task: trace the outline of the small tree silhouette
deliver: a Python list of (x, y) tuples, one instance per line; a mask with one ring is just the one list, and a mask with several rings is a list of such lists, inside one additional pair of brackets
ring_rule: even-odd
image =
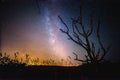
[[(92, 36), (93, 30), (93, 17), (91, 16), (90, 22), (89, 27), (90, 25), (89, 30), (87, 30), (85, 29), (85, 25), (83, 25), (83, 20), (82, 11), (82, 7), (80, 4), (80, 15), (77, 19), (71, 18), (72, 22), (72, 32), (70, 31), (70, 27), (68, 27), (68, 26), (61, 17), (62, 16), (58, 16), (58, 17), (62, 23), (66, 28), (66, 30), (60, 29), (60, 31), (68, 36), (68, 39), (72, 41), (80, 46), (84, 49), (86, 50), (87, 54), (86, 56), (85, 54), (85, 60), (78, 59), (78, 55), (77, 54), (73, 52), (73, 53), (76, 57), (75, 60), (87, 63), (98, 63), (104, 60), (105, 55), (107, 54), (110, 48), (110, 46), (107, 48), (104, 47), (102, 42), (101, 39), (99, 32), (100, 34), (100, 21), (98, 21), (97, 29), (96, 33), (98, 42), (100, 46), (97, 51), (97, 47), (96, 47), (94, 42), (91, 40), (90, 39), (91, 34)], [(70, 34), (72, 33), (73, 35)]]

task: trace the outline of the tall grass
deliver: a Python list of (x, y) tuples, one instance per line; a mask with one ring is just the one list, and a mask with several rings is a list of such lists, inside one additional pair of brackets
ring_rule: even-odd
[(19, 65), (17, 64), (22, 65), (24, 64), (25, 66), (34, 65), (38, 65), (36, 66), (41, 65), (52, 65), (67, 66), (74, 66), (75, 64), (75, 62), (74, 64), (69, 56), (67, 59), (63, 59), (57, 60), (51, 58), (45, 59), (41, 59), (38, 57), (34, 57), (34, 58), (28, 54), (24, 54), (26, 55), (24, 57), (20, 57), (20, 53), (19, 52), (15, 52), (13, 57), (12, 58), (9, 54), (0, 52), (0, 66), (5, 65), (10, 65), (14, 64)]

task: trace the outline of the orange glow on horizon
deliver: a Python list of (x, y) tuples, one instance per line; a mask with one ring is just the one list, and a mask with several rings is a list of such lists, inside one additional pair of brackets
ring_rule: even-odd
[[(28, 58), (28, 62), (26, 59), (26, 53), (24, 53), (21, 54), (18, 50), (17, 54), (18, 52), (17, 56), (17, 60), (18, 58), (19, 62), (25, 63), (29, 66), (30, 65), (37, 65), (52, 66), (78, 66), (79, 64), (73, 60), (71, 60), (67, 58), (66, 59), (64, 58), (58, 58), (54, 55), (55, 56), (48, 55), (50, 56), (42, 55), (40, 57), (40, 53), (39, 55), (35, 55), (31, 53), (32, 54), (27, 53), (29, 55)], [(12, 59), (16, 58), (14, 56), (14, 53), (16, 53), (16, 52), (12, 53), (8, 53), (9, 51), (9, 50), (5, 52), (5, 51), (2, 50), (3, 55), (5, 53), (8, 55), (10, 55), (10, 58)]]

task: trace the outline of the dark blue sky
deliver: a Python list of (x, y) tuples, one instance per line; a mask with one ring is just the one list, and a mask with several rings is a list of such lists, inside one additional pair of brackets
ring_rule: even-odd
[[(69, 26), (71, 25), (71, 21), (70, 19), (71, 17), (75, 18), (79, 16), (79, 10), (80, 0), (1, 0), (0, 7), (0, 21), (2, 28), (1, 27), (2, 33), (1, 39), (2, 49), (6, 52), (13, 53), (16, 51), (18, 51), (22, 53), (29, 53), (34, 56), (38, 55), (43, 57), (56, 56), (62, 58), (62, 57), (67, 58), (65, 57), (70, 56), (74, 57), (75, 56), (71, 53), (74, 52), (79, 52), (80, 58), (83, 58), (84, 56), (85, 51), (80, 47), (68, 40), (67, 41), (67, 36), (66, 36), (59, 31), (60, 28), (64, 28), (57, 16), (60, 15), (63, 19)], [(119, 8), (120, 8), (119, 4), (120, 2), (117, 0), (83, 0), (83, 15), (84, 19), (83, 19), (85, 27), (86, 26), (88, 26), (89, 19), (90, 19), (89, 15), (93, 12), (94, 12), (94, 26), (96, 30), (96, 28), (98, 17), (101, 21), (101, 36), (103, 41), (106, 47), (108, 44), (112, 44), (112, 46), (109, 54), (105, 56), (111, 59), (117, 61), (115, 60), (119, 61), (120, 53), (119, 55), (120, 33), (120, 21), (119, 23), (120, 15)], [(92, 39), (96, 42), (96, 39), (93, 37)]]

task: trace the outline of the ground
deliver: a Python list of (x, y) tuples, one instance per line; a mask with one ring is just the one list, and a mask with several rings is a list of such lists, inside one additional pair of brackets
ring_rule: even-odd
[(118, 63), (106, 63), (104, 64), (85, 64), (81, 66), (75, 67), (68, 67), (52, 66), (20, 66), (12, 67), (14, 66), (9, 67), (5, 66), (0, 68), (1, 69), (0, 72), (0, 80), (120, 80), (120, 71), (119, 67), (120, 69), (120, 64)]

